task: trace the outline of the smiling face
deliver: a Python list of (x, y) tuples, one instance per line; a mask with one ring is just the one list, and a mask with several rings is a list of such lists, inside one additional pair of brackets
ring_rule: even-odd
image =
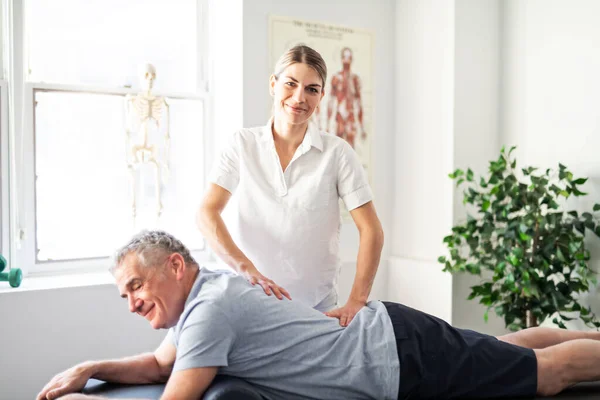
[(274, 98), (274, 117), (282, 122), (295, 125), (307, 123), (313, 113), (324, 95), (323, 82), (318, 73), (312, 68), (304, 63), (295, 63), (290, 65), (280, 73), (278, 78), (272, 75), (270, 80), (271, 92)]
[(147, 268), (140, 266), (137, 255), (131, 252), (124, 259), (120, 266), (115, 270), (114, 275), (121, 297), (127, 299), (130, 312), (134, 312), (148, 320), (154, 329), (165, 329), (174, 326), (177, 322), (183, 310), (187, 296), (184, 286), (182, 285), (185, 267), (181, 255), (174, 253), (167, 257), (164, 266), (151, 267)]

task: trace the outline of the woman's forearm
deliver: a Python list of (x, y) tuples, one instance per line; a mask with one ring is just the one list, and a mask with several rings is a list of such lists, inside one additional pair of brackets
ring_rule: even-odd
[(246, 268), (252, 265), (250, 261), (234, 242), (222, 218), (218, 212), (204, 209), (200, 209), (197, 218), (197, 224), (201, 232), (211, 248), (219, 258), (236, 271), (241, 272)]
[(359, 250), (357, 258), (357, 270), (349, 299), (366, 303), (368, 299), (379, 264), (384, 240), (383, 229), (366, 229), (360, 233), (360, 239)]

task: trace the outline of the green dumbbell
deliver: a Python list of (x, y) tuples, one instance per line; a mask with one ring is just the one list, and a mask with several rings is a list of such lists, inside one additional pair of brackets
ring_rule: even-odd
[(21, 269), (16, 268), (12, 268), (9, 272), (1, 272), (7, 267), (7, 262), (5, 258), (0, 254), (0, 281), (8, 281), (11, 287), (16, 287), (20, 286), (22, 279), (22, 273)]

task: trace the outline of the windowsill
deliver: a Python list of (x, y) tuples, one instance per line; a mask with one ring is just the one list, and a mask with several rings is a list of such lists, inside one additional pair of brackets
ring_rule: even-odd
[(105, 285), (109, 285), (114, 284), (114, 280), (111, 274), (107, 270), (102, 271), (66, 273), (49, 275), (37, 275), (25, 277), (18, 288), (13, 288), (6, 282), (0, 282), (0, 295), (7, 293), (12, 293), (32, 291), (57, 289), (79, 287)]
[[(47, 290), (69, 288), (93, 286), (110, 285), (115, 285), (113, 277), (106, 269), (81, 272), (59, 273), (48, 275), (37, 275), (25, 277), (18, 288), (13, 288), (6, 282), (0, 282), (0, 296), (9, 293), (16, 293), (32, 291)], [(217, 268), (219, 264), (212, 262), (203, 262), (202, 266), (210, 269)]]

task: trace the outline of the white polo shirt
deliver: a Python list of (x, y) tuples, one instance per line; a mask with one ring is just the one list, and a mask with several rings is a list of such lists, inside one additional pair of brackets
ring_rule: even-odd
[(234, 134), (216, 162), (208, 180), (233, 193), (232, 198), (222, 216), (235, 243), (255, 265), (260, 272), (288, 290), (293, 300), (302, 302), (321, 311), (329, 310), (337, 304), (336, 286), (339, 269), (339, 256), (340, 214), (338, 198), (343, 200), (349, 211), (372, 200), (372, 193), (364, 170), (356, 154), (349, 144), (342, 139), (318, 130), (315, 125), (310, 124), (303, 140), (284, 172), (275, 148), (271, 119), (266, 126), (240, 130)]

